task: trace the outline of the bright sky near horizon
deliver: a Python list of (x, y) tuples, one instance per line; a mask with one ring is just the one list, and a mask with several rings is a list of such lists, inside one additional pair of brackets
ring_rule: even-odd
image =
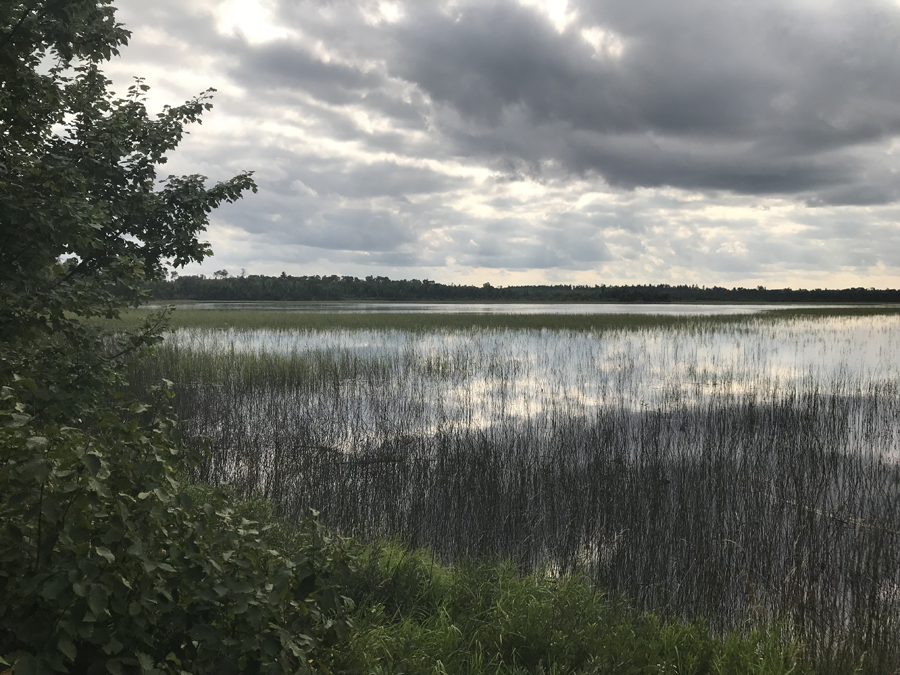
[(233, 273), (373, 275), (461, 283), (685, 283), (781, 287), (900, 287), (900, 3), (886, 0), (683, 0), (509, 0), (388, 2), (339, 0), (117, 0), (118, 20), (133, 32), (130, 45), (105, 70), (122, 92), (134, 75), (147, 78), (151, 108), (179, 102), (215, 86), (215, 107), (175, 152), (165, 170), (224, 179), (243, 169), (254, 171), (261, 191), (214, 213), (208, 236), (216, 256), (186, 274), (226, 269)]

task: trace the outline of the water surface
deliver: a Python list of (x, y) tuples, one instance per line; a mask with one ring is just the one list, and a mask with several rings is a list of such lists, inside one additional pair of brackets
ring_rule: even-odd
[[(842, 305), (755, 304), (601, 303), (469, 303), (405, 302), (189, 302), (176, 304), (179, 309), (192, 310), (244, 310), (298, 312), (369, 313), (520, 314), (532, 315), (563, 314), (645, 314), (693, 316), (707, 316), (737, 314), (751, 314), (780, 309), (795, 309), (813, 307), (838, 307)], [(147, 309), (158, 309), (166, 305), (162, 302), (146, 305)]]
[[(626, 318), (589, 329), (462, 327), (422, 331), (387, 328), (321, 329), (300, 326), (183, 328), (169, 336), (139, 374), (146, 386), (167, 378), (176, 383), (175, 407), (189, 441), (207, 448), (198, 477), (270, 497), (284, 517), (300, 519), (313, 507), (329, 525), (361, 538), (396, 537), (450, 560), (487, 556), (513, 559), (524, 567), (584, 571), (611, 593), (622, 593), (645, 610), (705, 620), (718, 631), (745, 629), (759, 620), (786, 621), (787, 636), (831, 654), (856, 634), (900, 645), (900, 372), (900, 314), (821, 316), (759, 312), (772, 306), (601, 305), (609, 313), (665, 311), (745, 312), (733, 320), (712, 316), (648, 323)], [(510, 305), (430, 305), (437, 310), (481, 307), (511, 311)], [(585, 305), (556, 305), (560, 312), (584, 311)], [(525, 310), (548, 312), (547, 306), (525, 305)]]

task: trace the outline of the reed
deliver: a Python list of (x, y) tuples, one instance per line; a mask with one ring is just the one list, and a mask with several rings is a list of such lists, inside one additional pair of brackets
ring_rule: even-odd
[(329, 525), (366, 540), (397, 536), (412, 546), (428, 546), (442, 561), (506, 558), (523, 570), (550, 570), (558, 576), (576, 572), (643, 609), (686, 620), (704, 619), (719, 635), (762, 625), (783, 625), (785, 639), (801, 641), (820, 672), (892, 672), (900, 666), (900, 381), (894, 355), (900, 352), (900, 318), (894, 313), (792, 313), (638, 323), (572, 328), (525, 328), (521, 317), (503, 327), (429, 324), (429, 331), (410, 330), (408, 314), (397, 325), (364, 323), (350, 330), (343, 314), (306, 328), (181, 328), (132, 374), (133, 387), (142, 388), (164, 376), (177, 384), (175, 404), (190, 443), (209, 445), (206, 460), (195, 469), (199, 480), (232, 484), (243, 494), (263, 493), (287, 519), (298, 519), (315, 507)]
[[(742, 314), (692, 315), (642, 314), (626, 313), (612, 314), (580, 313), (550, 314), (460, 313), (449, 311), (445, 313), (338, 311), (315, 311), (313, 303), (306, 304), (301, 312), (296, 303), (254, 303), (254, 309), (247, 309), (244, 302), (235, 309), (220, 308), (227, 303), (211, 303), (216, 309), (197, 309), (198, 304), (194, 303), (188, 308), (173, 304), (174, 311), (169, 319), (174, 328), (238, 329), (313, 330), (378, 330), (433, 331), (478, 329), (577, 330), (599, 331), (650, 328), (675, 328), (740, 324), (747, 316)], [(898, 305), (868, 306), (849, 306), (797, 307), (762, 310), (757, 317), (779, 321), (794, 318), (873, 316), (888, 316), (900, 314)], [(135, 328), (150, 314), (166, 306), (161, 304), (152, 308), (144, 308), (124, 313), (118, 324)]]

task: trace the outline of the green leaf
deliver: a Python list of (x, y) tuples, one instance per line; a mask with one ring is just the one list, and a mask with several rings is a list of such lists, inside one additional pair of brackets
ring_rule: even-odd
[(137, 538), (133, 538), (130, 545), (126, 550), (128, 554), (133, 556), (142, 557), (144, 552), (143, 545), (142, 541)]
[(71, 660), (74, 661), (77, 655), (76, 647), (68, 636), (64, 636), (59, 639), (58, 646), (59, 650), (67, 657)]
[(39, 483), (45, 483), (51, 472), (52, 468), (51, 462), (43, 458), (36, 458), (24, 464), (23, 473), (23, 477), (32, 479)]
[(34, 451), (43, 451), (48, 444), (48, 439), (43, 436), (33, 436), (28, 438), (26, 444), (27, 449)]
[(101, 497), (108, 498), (112, 496), (107, 486), (105, 481), (97, 478), (90, 478), (88, 484), (95, 493)]
[(212, 641), (219, 640), (221, 636), (220, 630), (209, 624), (197, 624), (190, 629), (190, 634), (193, 639), (199, 641)]
[(16, 661), (13, 667), (13, 672), (17, 675), (38, 675), (38, 668), (36, 659), (31, 655), (24, 655)]
[(96, 454), (88, 453), (82, 458), (82, 462), (87, 470), (92, 476), (96, 476), (99, 472), (101, 467), (101, 459)]
[(96, 553), (107, 560), (108, 562), (113, 563), (115, 562), (115, 557), (113, 553), (106, 547), (99, 546), (95, 548)]
[(140, 666), (143, 672), (151, 671), (154, 667), (154, 663), (152, 658), (148, 655), (142, 652), (137, 652), (136, 655)]
[(8, 425), (15, 428), (23, 426), (29, 422), (33, 418), (27, 414), (17, 413), (13, 413), (10, 415), (12, 422)]
[(61, 591), (68, 586), (68, 580), (63, 576), (58, 574), (51, 579), (41, 590), (40, 596), (47, 600), (52, 600), (56, 599)]
[(99, 584), (95, 584), (91, 588), (88, 598), (88, 604), (91, 610), (95, 615), (99, 615), (106, 609), (108, 601), (108, 594), (105, 588)]
[(103, 648), (103, 651), (107, 654), (117, 654), (123, 649), (124, 645), (114, 636), (112, 636)]
[(15, 380), (16, 379), (20, 385), (21, 385), (26, 389), (33, 392), (37, 390), (37, 385), (32, 378), (24, 377), (20, 377), (16, 376)]

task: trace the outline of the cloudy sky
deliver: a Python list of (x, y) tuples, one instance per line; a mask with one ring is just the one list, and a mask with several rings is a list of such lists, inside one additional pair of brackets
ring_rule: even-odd
[(193, 273), (227, 268), (231, 273), (372, 275), (463, 283), (682, 283), (811, 287), (900, 287), (900, 2), (864, 0), (477, 0), (393, 2), (334, 0), (118, 0), (118, 17), (133, 33), (131, 43), (106, 70), (120, 91), (138, 74), (152, 86), (150, 106), (181, 102), (209, 87), (217, 88), (214, 109), (176, 152), (166, 170), (224, 179), (241, 170), (254, 170), (260, 192), (215, 213), (207, 235), (216, 255)]

